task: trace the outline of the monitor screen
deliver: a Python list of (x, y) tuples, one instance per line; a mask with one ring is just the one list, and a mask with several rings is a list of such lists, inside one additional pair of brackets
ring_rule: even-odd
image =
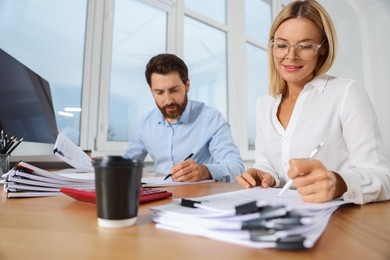
[(54, 111), (49, 83), (36, 73), (24, 65), (0, 48), (0, 127), (9, 137), (14, 136), (19, 139), (22, 138), (26, 141), (30, 142), (47, 143), (54, 143), (56, 139), (58, 132)]

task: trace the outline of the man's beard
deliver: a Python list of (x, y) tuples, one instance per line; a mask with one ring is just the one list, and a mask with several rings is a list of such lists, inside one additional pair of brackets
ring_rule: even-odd
[[(171, 119), (177, 119), (184, 111), (186, 107), (188, 100), (188, 98), (186, 94), (184, 100), (181, 104), (175, 103), (173, 102), (169, 104), (162, 107), (158, 106), (159, 109), (164, 116), (164, 118)], [(167, 108), (172, 106), (176, 107), (176, 111), (172, 112), (167, 111)]]

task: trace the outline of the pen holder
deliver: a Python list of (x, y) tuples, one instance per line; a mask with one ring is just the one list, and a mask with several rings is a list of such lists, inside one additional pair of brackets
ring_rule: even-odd
[(8, 154), (0, 154), (0, 176), (3, 175), (3, 174), (8, 172), (10, 168), (10, 155)]

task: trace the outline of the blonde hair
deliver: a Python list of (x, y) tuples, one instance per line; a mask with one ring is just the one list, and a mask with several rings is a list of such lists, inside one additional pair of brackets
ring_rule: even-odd
[[(282, 23), (290, 19), (297, 18), (302, 18), (307, 19), (314, 23), (322, 32), (324, 43), (322, 48), (325, 47), (325, 54), (319, 56), (317, 65), (314, 71), (314, 76), (319, 76), (325, 74), (331, 67), (335, 59), (337, 48), (337, 38), (333, 23), (330, 17), (324, 8), (315, 0), (293, 1), (283, 9), (281, 11), (274, 20), (269, 33), (269, 43), (274, 39), (274, 35), (276, 31)], [(269, 94), (275, 97), (285, 94), (287, 90), (287, 83), (276, 69), (273, 56), (271, 51), (268, 52), (269, 68)]]

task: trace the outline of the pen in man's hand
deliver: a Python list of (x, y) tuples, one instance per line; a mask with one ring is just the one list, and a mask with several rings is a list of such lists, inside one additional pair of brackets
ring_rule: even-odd
[[(184, 160), (184, 161), (190, 159), (193, 155), (193, 153), (191, 153), (191, 154), (187, 156)], [(169, 174), (164, 178), (164, 181), (173, 175)]]
[[(325, 143), (321, 143), (312, 151), (307, 159), (310, 160), (315, 158), (321, 150), (323, 148), (324, 144)], [(284, 194), (286, 190), (290, 188), (293, 182), (292, 178), (291, 180), (290, 178), (289, 181), (284, 185), (282, 189), (278, 195), (278, 197), (280, 197)]]

